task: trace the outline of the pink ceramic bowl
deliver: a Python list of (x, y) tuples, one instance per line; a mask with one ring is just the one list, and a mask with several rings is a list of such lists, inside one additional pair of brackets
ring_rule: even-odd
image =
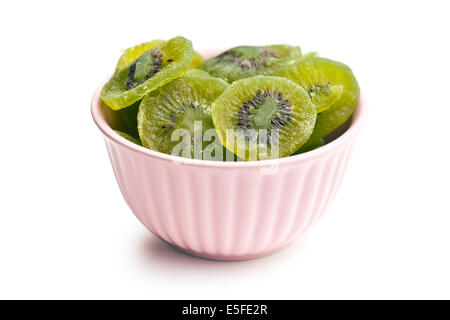
[(286, 246), (317, 222), (334, 198), (343, 177), (352, 148), (364, 121), (366, 113), (365, 106), (360, 102), (354, 115), (344, 133), (321, 148), (302, 154), (275, 160), (240, 162), (217, 162), (182, 158), (150, 150), (132, 143), (116, 134), (111, 127), (115, 128), (117, 120), (111, 110), (102, 103), (99, 97), (101, 86), (92, 98), (92, 114), (95, 122), (103, 133), (113, 168), (123, 197), (135, 215), (152, 233), (188, 253), (201, 257), (220, 260), (243, 260), (267, 255)]

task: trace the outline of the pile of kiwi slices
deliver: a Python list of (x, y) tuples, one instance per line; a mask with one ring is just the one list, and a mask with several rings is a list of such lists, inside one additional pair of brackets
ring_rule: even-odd
[(155, 40), (137, 45), (124, 51), (118, 62), (113, 77), (102, 87), (101, 100), (116, 113), (124, 125), (115, 133), (132, 142), (156, 151), (188, 158), (221, 161), (251, 161), (285, 157), (309, 151), (324, 145), (327, 137), (350, 119), (359, 101), (359, 85), (350, 68), (345, 64), (321, 57), (316, 53), (303, 54), (298, 46), (282, 45), (252, 46), (240, 46), (232, 48), (215, 57), (206, 60), (194, 50), (191, 41), (179, 36), (168, 40)]

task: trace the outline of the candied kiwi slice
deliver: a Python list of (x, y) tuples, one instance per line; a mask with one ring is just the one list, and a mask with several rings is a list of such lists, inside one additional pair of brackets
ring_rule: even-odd
[(117, 134), (126, 139), (138, 145), (142, 145), (140, 140), (134, 137), (129, 134), (118, 130), (114, 130)]
[(221, 78), (230, 83), (240, 79), (251, 77), (257, 75), (265, 75), (273, 73), (273, 69), (275, 69), (285, 62), (292, 59), (297, 59), (301, 57), (301, 52), (300, 48), (287, 45), (272, 45), (268, 46), (240, 46), (232, 48), (213, 58), (205, 60), (201, 68), (211, 74), (212, 76)]
[(175, 37), (156, 46), (139, 56), (136, 61), (131, 64), (117, 73), (106, 83), (101, 92), (101, 97), (104, 103), (114, 110), (118, 110), (126, 107), (141, 99), (144, 96), (176, 78), (180, 77), (187, 72), (193, 57), (192, 42), (182, 37)]
[(303, 88), (292, 81), (281, 77), (265, 76), (256, 76), (234, 82), (213, 104), (212, 115), (215, 127), (221, 134), (222, 142), (226, 148), (233, 152), (239, 157), (246, 160), (259, 160), (289, 156), (298, 149), (307, 141), (313, 130), (316, 117), (315, 107), (312, 103), (308, 94)]
[(316, 124), (310, 139), (307, 144), (312, 146), (318, 144), (319, 140), (325, 137), (348, 120), (352, 115), (358, 103), (360, 92), (358, 83), (351, 69), (345, 64), (328, 59), (319, 57), (312, 57), (312, 58), (301, 60), (288, 64), (283, 68), (277, 71), (277, 75), (290, 79), (302, 86), (309, 94), (316, 107), (318, 113)]
[[(211, 115), (211, 106), (213, 102), (229, 85), (224, 81), (210, 76), (206, 73), (199, 70), (194, 70), (189, 72), (184, 76), (174, 80), (146, 96), (141, 103), (138, 115), (138, 129), (141, 140), (144, 146), (156, 151), (190, 158), (214, 160), (223, 160), (223, 147), (216, 136), (211, 136), (215, 131)], [(217, 154), (212, 149), (215, 145), (219, 149), (221, 154)]]

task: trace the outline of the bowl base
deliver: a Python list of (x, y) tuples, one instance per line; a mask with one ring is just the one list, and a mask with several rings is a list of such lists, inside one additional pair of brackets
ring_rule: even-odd
[(159, 237), (158, 238), (166, 243), (175, 250), (180, 251), (181, 253), (189, 255), (194, 257), (208, 260), (229, 262), (236, 261), (242, 261), (256, 259), (266, 257), (277, 253), (281, 251), (293, 243), (293, 241), (284, 245), (271, 250), (261, 252), (257, 253), (237, 255), (233, 255), (213, 254), (202, 252), (193, 251), (188, 249), (185, 249), (169, 242)]

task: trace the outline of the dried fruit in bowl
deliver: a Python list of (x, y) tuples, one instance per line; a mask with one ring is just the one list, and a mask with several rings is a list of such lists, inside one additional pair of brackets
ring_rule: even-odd
[(153, 40), (126, 49), (118, 61), (113, 77), (101, 89), (101, 98), (106, 105), (113, 109), (116, 132), (127, 139), (155, 151), (190, 158), (223, 161), (246, 161), (279, 158), (311, 151), (321, 147), (341, 134), (345, 129), (359, 102), (359, 85), (351, 69), (345, 64), (318, 56), (317, 52), (301, 53), (300, 47), (291, 45), (237, 46), (207, 60), (193, 50), (191, 41), (180, 36), (167, 40)]

